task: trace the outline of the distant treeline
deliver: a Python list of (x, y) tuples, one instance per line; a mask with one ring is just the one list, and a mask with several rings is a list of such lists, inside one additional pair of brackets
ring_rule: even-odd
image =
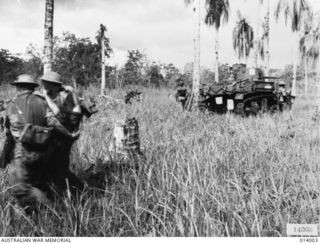
[[(94, 43), (88, 38), (79, 38), (70, 32), (66, 32), (60, 37), (54, 37), (53, 69), (62, 75), (67, 84), (74, 84), (75, 81), (79, 86), (100, 85), (101, 79), (101, 45), (98, 39)], [(138, 50), (128, 50), (128, 59), (123, 67), (113, 66), (106, 66), (106, 83), (109, 88), (121, 87), (128, 85), (138, 85), (159, 87), (164, 86), (175, 86), (175, 80), (183, 74), (171, 63), (167, 64), (158, 63), (149, 61), (145, 54)], [(12, 54), (9, 50), (0, 49), (0, 84), (12, 82), (20, 73), (28, 73), (38, 78), (43, 72), (43, 55), (42, 51), (33, 45), (29, 45), (24, 56)], [(106, 58), (109, 58), (112, 53), (112, 49), (109, 44), (108, 37), (105, 42)]]
[[(94, 43), (88, 38), (79, 38), (70, 32), (65, 32), (62, 36), (54, 38), (54, 48), (53, 69), (61, 74), (67, 84), (76, 84), (80, 86), (96, 85), (100, 85), (101, 79), (101, 46), (98, 39)], [(185, 84), (191, 87), (192, 83), (193, 62), (187, 63), (182, 71), (177, 68), (173, 63), (167, 64), (149, 61), (146, 54), (138, 50), (129, 50), (127, 61), (123, 67), (113, 66), (106, 66), (106, 81), (107, 87), (111, 88), (122, 87), (128, 85), (136, 85), (158, 87), (169, 87), (174, 88), (176, 85), (177, 78), (181, 77)], [(38, 78), (43, 72), (43, 56), (42, 51), (32, 45), (28, 45), (25, 55), (15, 55), (4, 49), (0, 49), (0, 84), (4, 84), (12, 82), (19, 74), (28, 73)], [(288, 65), (284, 70), (271, 70), (271, 75), (282, 77), (290, 85), (292, 78), (292, 66)], [(201, 67), (201, 83), (207, 83), (214, 82), (214, 73), (206, 67)], [(228, 64), (222, 64), (219, 68), (219, 80), (222, 82), (228, 79), (230, 74)], [(112, 53), (112, 49), (109, 44), (108, 37), (105, 42), (106, 48), (106, 57), (109, 58)], [(304, 71), (302, 67), (298, 67), (298, 79), (304, 77)]]

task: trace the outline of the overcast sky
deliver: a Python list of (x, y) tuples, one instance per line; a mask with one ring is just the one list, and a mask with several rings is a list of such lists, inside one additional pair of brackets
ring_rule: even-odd
[[(121, 65), (125, 60), (127, 50), (136, 49), (144, 51), (148, 56), (150, 60), (159, 61), (167, 63), (171, 62), (181, 68), (188, 62), (192, 61), (193, 55), (193, 32), (192, 9), (184, 5), (184, 0), (55, 0), (54, 34), (59, 35), (64, 31), (69, 31), (81, 37), (89, 37), (93, 39), (101, 23), (105, 24), (108, 30), (107, 35), (110, 39), (111, 46), (114, 50), (114, 57), (112, 61)], [(24, 53), (29, 43), (34, 43), (40, 48), (43, 44), (43, 35), (45, 0), (0, 0), (0, 48), (7, 49), (14, 53)], [(234, 63), (238, 61), (232, 46), (232, 31), (235, 24), (237, 11), (240, 10), (255, 30), (256, 26), (258, 0), (229, 0), (231, 9), (231, 16), (228, 24), (222, 26), (220, 30), (220, 63)], [(274, 10), (277, 0), (271, 0), (271, 39), (270, 43), (271, 49), (271, 67), (281, 67), (292, 62), (294, 42), (294, 36), (285, 25), (283, 19), (276, 23), (273, 16)], [(213, 69), (214, 57), (214, 31), (203, 24), (201, 31), (201, 64)], [(314, 10), (320, 10), (320, 0), (310, 0)], [(253, 58), (252, 56), (247, 63), (252, 64)], [(202, 9), (202, 19), (204, 16), (204, 9)], [(263, 10), (260, 17), (263, 18)]]

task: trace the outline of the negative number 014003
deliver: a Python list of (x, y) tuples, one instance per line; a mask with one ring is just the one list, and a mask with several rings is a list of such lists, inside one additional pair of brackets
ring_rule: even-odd
[(316, 237), (311, 237), (307, 238), (305, 237), (301, 237), (300, 240), (300, 242), (317, 243), (318, 242), (318, 238)]

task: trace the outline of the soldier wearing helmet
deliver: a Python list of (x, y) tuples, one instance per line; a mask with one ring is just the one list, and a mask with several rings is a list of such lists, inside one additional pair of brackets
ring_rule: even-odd
[[(79, 99), (72, 88), (63, 86), (62, 78), (58, 73), (50, 71), (44, 74), (40, 79), (44, 88), (44, 96), (50, 107), (53, 112), (62, 125), (72, 132), (79, 133), (79, 128), (82, 118), (82, 112)], [(73, 190), (82, 190), (84, 186), (83, 182), (73, 173), (70, 170), (70, 157), (72, 146), (75, 142), (69, 138), (62, 135), (57, 135), (54, 139), (54, 152), (52, 158), (52, 162), (49, 166), (48, 173), (56, 192), (62, 193), (66, 190), (68, 185)]]
[(282, 79), (278, 84), (279, 90), (279, 95), (282, 96), (286, 96), (286, 92), (285, 88), (286, 84)]
[[(39, 136), (40, 134), (46, 137), (47, 142), (51, 140), (50, 132), (64, 135), (70, 138), (78, 136), (71, 133), (61, 125), (59, 121), (54, 117), (45, 100), (41, 97), (34, 94), (34, 90), (38, 85), (31, 75), (24, 74), (19, 76), (17, 80), (12, 83), (15, 87), (17, 91), (17, 95), (8, 105), (6, 109), (5, 125), (6, 133), (6, 137), (9, 138), (11, 144), (9, 146), (13, 156), (9, 171), (10, 179), (10, 192), (15, 198), (18, 205), (24, 209), (26, 213), (30, 214), (36, 211), (38, 203), (46, 201), (46, 193), (45, 184), (42, 182), (45, 169), (45, 163), (47, 162), (49, 153), (51, 149), (49, 143), (41, 144)], [(3, 167), (10, 162), (5, 162)], [(4, 151), (8, 151), (7, 147)], [(3, 157), (7, 159), (10, 157)]]
[(181, 103), (183, 109), (185, 109), (185, 106), (189, 96), (189, 93), (183, 81), (182, 77), (180, 77), (176, 80), (177, 86), (177, 91), (175, 95), (176, 101), (180, 103)]
[(291, 108), (292, 104), (292, 97), (289, 91), (286, 90), (286, 84), (282, 79), (278, 84), (278, 91), (279, 107), (281, 112), (287, 108)]

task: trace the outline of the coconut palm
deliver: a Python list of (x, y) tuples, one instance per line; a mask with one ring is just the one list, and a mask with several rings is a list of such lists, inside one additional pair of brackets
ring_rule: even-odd
[[(291, 28), (292, 32), (297, 33), (297, 38), (296, 45), (298, 45), (301, 33), (301, 31), (303, 24), (303, 20), (306, 13), (310, 11), (310, 5), (307, 0), (279, 0), (278, 4), (277, 4), (275, 12), (275, 15), (277, 22), (280, 17), (281, 13), (283, 13), (286, 25), (289, 19), (291, 23)], [(298, 54), (294, 59), (293, 70), (292, 96), (296, 96), (296, 82), (297, 66), (297, 62)], [(298, 52), (298, 48), (296, 48), (296, 52)]]
[[(264, 69), (266, 76), (270, 76), (270, 0), (259, 0), (258, 7), (257, 16), (257, 20), (256, 35), (257, 37), (255, 41), (255, 58), (254, 62), (256, 67), (258, 67), (258, 56), (263, 57), (264, 65)], [(265, 18), (264, 16), (263, 29), (263, 34), (261, 38), (259, 40), (259, 33), (261, 20), (260, 19), (261, 5), (262, 5), (266, 2), (267, 4), (267, 12)], [(263, 55), (261, 53), (262, 49), (264, 51)]]
[(265, 72), (266, 76), (269, 76), (270, 74), (270, 0), (267, 0), (267, 13), (265, 17), (264, 35), (265, 39), (265, 46), (266, 44), (265, 53)]
[(301, 56), (301, 58), (304, 64), (305, 76), (305, 95), (307, 95), (308, 89), (308, 66), (310, 59), (309, 61), (310, 54), (312, 57), (312, 55), (309, 51), (304, 48), (303, 48), (305, 37), (308, 37), (309, 34), (311, 34), (312, 26), (314, 25), (313, 20), (313, 13), (310, 11), (305, 15), (303, 28), (302, 32), (303, 34), (301, 40), (300, 38), (299, 48)]
[[(309, 57), (311, 63), (316, 64), (317, 76), (317, 83), (318, 89), (317, 88), (318, 96), (319, 98), (320, 94), (320, 26), (318, 25), (313, 32), (312, 40), (310, 42), (312, 43), (308, 44), (307, 42), (306, 46), (308, 51), (309, 49)], [(320, 105), (320, 101), (318, 101), (318, 109)]]
[[(316, 69), (318, 73), (318, 76), (320, 79), (319, 75), (320, 75), (319, 71), (320, 65), (319, 55), (320, 49), (320, 27), (318, 26), (317, 26), (312, 29), (309, 30), (300, 40), (299, 47), (300, 53), (305, 64), (305, 73), (307, 76), (307, 71), (306, 66), (309, 64), (313, 66), (317, 65)], [(306, 80), (305, 87), (305, 94), (307, 94), (308, 82), (307, 78)]]
[[(257, 45), (256, 49), (258, 50), (256, 50), (257, 54), (256, 54), (263, 62), (265, 59), (265, 39), (263, 35), (260, 39), (257, 39), (256, 45)], [(257, 65), (256, 67), (258, 67)]]
[(194, 20), (194, 55), (193, 76), (193, 94), (194, 100), (197, 104), (198, 103), (200, 98), (200, 27), (201, 23), (200, 16), (200, 0), (184, 0), (186, 5), (188, 5), (193, 4)]
[(262, 25), (263, 29), (262, 39), (264, 48), (264, 71), (266, 76), (269, 76), (270, 74), (270, 0), (268, 0), (267, 3), (267, 13), (264, 19), (264, 21)]
[(233, 34), (233, 47), (238, 57), (239, 62), (241, 58), (244, 58), (247, 65), (247, 58), (249, 57), (251, 49), (253, 48), (254, 42), (254, 35), (253, 28), (252, 28), (244, 17), (242, 17), (240, 12), (238, 12), (238, 20), (236, 26), (234, 27)]
[(50, 71), (52, 69), (53, 49), (53, 28), (54, 8), (54, 0), (46, 0), (45, 17), (45, 23), (44, 27), (45, 31), (44, 36), (44, 72)]
[(304, 53), (304, 55), (308, 57), (309, 62), (313, 65), (317, 64), (318, 63), (320, 67), (319, 53), (320, 55), (320, 27), (318, 26), (313, 29), (306, 35), (301, 39), (300, 44), (300, 48), (302, 53)]
[(258, 5), (257, 15), (256, 24), (256, 29), (255, 34), (256, 32), (255, 46), (255, 50), (254, 63), (256, 68), (258, 68), (258, 63), (259, 49), (259, 45), (261, 45), (261, 43), (259, 44), (260, 39), (258, 38), (259, 34), (261, 19), (260, 21), (261, 5), (262, 5), (264, 1), (263, 0), (259, 0)]
[(221, 21), (222, 19), (225, 23), (228, 22), (230, 9), (228, 0), (206, 0), (206, 12), (205, 23), (210, 26), (213, 26), (215, 30), (215, 81), (219, 83), (219, 29), (221, 25)]
[(304, 95), (307, 95), (308, 87), (308, 67), (307, 69), (309, 58), (309, 53), (306, 49), (304, 45), (305, 45), (306, 38), (308, 38), (308, 34), (306, 35), (304, 35), (300, 40), (299, 47), (301, 58), (304, 64), (305, 78), (305, 88)]

